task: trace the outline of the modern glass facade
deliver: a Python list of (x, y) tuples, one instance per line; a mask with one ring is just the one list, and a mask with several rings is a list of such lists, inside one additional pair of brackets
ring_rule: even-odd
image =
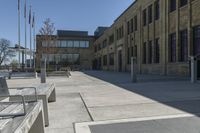
[(51, 47), (66, 48), (89, 48), (89, 41), (79, 40), (59, 40), (55, 41), (48, 41), (50, 42), (46, 41), (43, 41), (42, 43), (42, 47)]
[(49, 60), (49, 64), (69, 64), (67, 65), (72, 64), (79, 65), (80, 63), (80, 54), (42, 54), (42, 58), (45, 59), (45, 58)]

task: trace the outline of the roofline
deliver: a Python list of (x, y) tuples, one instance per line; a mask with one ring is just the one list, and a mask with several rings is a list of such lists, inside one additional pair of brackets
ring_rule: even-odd
[(117, 17), (114, 21), (115, 23), (118, 19), (119, 21), (119, 18), (125, 14), (134, 4), (135, 6), (135, 3), (139, 0), (135, 0), (123, 13)]
[[(92, 35), (84, 36), (63, 36), (53, 35), (49, 35), (52, 37), (65, 38), (69, 37), (80, 38), (93, 38), (96, 37)], [(46, 35), (44, 35), (35, 35), (38, 37), (42, 37)]]

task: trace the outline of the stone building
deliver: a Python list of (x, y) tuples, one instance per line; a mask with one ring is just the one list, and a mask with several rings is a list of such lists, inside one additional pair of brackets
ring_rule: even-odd
[[(88, 32), (84, 31), (76, 31), (58, 30), (57, 35), (51, 36), (51, 38), (49, 39), (45, 39), (45, 36), (37, 35), (36, 40), (37, 40), (36, 49), (36, 68), (40, 68), (40, 63), (41, 59), (45, 59), (46, 57), (47, 64), (47, 68), (53, 70), (59, 70), (62, 68), (66, 67), (70, 67), (73, 69), (79, 70), (92, 69), (92, 57), (94, 57), (90, 55), (94, 55), (93, 48), (94, 37), (88, 35)], [(46, 40), (51, 40), (49, 41), (44, 41)]]
[[(137, 61), (137, 72), (143, 74), (177, 75), (188, 76), (190, 75), (190, 63), (189, 57), (194, 56), (198, 57), (200, 53), (200, 0), (136, 0), (133, 4), (128, 7), (114, 22), (109, 28), (105, 29), (104, 33), (94, 41), (94, 51), (93, 68), (96, 69), (116, 71), (130, 71), (131, 57), (136, 57)], [(198, 61), (198, 77), (200, 77), (200, 61)]]

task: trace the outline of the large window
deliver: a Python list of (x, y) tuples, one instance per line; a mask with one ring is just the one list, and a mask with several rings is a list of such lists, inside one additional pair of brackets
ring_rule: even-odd
[(88, 47), (86, 43), (86, 41), (80, 41), (80, 48), (84, 48)]
[(47, 47), (47, 42), (46, 41), (42, 41), (42, 47)]
[(103, 44), (103, 48), (105, 48), (107, 45), (107, 39), (104, 40), (102, 46)]
[(60, 47), (67, 47), (67, 41), (60, 41)]
[(180, 7), (187, 5), (188, 1), (189, 0), (180, 0)]
[(42, 41), (42, 47), (58, 47), (58, 45), (57, 41), (50, 40), (52, 41)]
[(137, 31), (137, 16), (135, 16), (134, 19), (134, 30)]
[(134, 57), (138, 58), (137, 57), (137, 45), (134, 45)]
[(148, 8), (148, 22), (149, 24), (152, 23), (152, 6), (151, 4)]
[(154, 52), (155, 54), (154, 59), (154, 63), (159, 63), (160, 61), (160, 49), (159, 38), (157, 38), (156, 40), (155, 38)]
[(109, 35), (109, 44), (115, 43), (114, 42), (114, 35), (113, 33), (110, 37)]
[(97, 52), (98, 50), (96, 44), (94, 47), (94, 52)]
[(67, 45), (69, 48), (73, 47), (73, 41), (67, 41)]
[(158, 20), (160, 16), (160, 0), (157, 0), (155, 3), (155, 15), (154, 16), (155, 20)]
[(109, 65), (114, 65), (114, 53), (110, 53), (109, 56)]
[(172, 62), (176, 62), (176, 33), (172, 33), (169, 37), (169, 61)]
[(194, 28), (194, 55), (200, 55), (200, 26), (198, 26)]
[(146, 45), (146, 41), (143, 45), (143, 64), (146, 64), (146, 50), (147, 52)]
[(74, 48), (79, 48), (80, 46), (79, 41), (74, 41)]
[(152, 64), (152, 60), (153, 56), (152, 51), (152, 41), (149, 41), (148, 48), (148, 63), (151, 64)]
[(85, 48), (89, 48), (89, 41), (84, 42), (86, 43), (86, 44)]
[(50, 63), (55, 61), (55, 55), (53, 54), (49, 54), (48, 57), (48, 59)]
[(180, 34), (180, 61), (182, 61), (183, 62), (188, 60), (188, 34), (187, 30), (183, 30), (185, 31), (181, 31)]
[(107, 64), (107, 55), (104, 55), (103, 58), (103, 65), (106, 66)]
[(145, 10), (147, 9), (143, 10), (143, 26), (146, 26), (147, 22), (147, 10)]
[(176, 10), (176, 0), (169, 0), (169, 11), (171, 12)]
[(127, 51), (127, 64), (130, 64), (131, 62), (131, 57), (130, 59), (131, 55), (130, 52), (130, 48), (128, 48)]
[(56, 41), (49, 41), (49, 43), (46, 42), (48, 41), (42, 41), (42, 46), (45, 47), (54, 47), (69, 48), (88, 48), (89, 46), (89, 41), (84, 41), (80, 40), (82, 41), (74, 40), (58, 40)]
[(129, 36), (130, 33), (130, 21), (128, 21), (127, 24), (127, 30)]
[(101, 44), (98, 44), (98, 50), (101, 50)]
[(117, 40), (118, 40), (122, 38), (123, 38), (124, 34), (124, 27), (122, 26), (116, 30), (117, 36)]
[(131, 32), (132, 34), (134, 30), (134, 26), (133, 19), (131, 19)]
[(49, 57), (48, 58), (49, 63), (53, 65), (56, 64), (77, 64), (77, 66), (80, 62), (80, 55), (78, 54), (47, 54), (49, 55), (44, 54), (43, 55), (42, 54), (43, 58)]
[(131, 57), (135, 56), (134, 55), (134, 47), (132, 45), (131, 50)]

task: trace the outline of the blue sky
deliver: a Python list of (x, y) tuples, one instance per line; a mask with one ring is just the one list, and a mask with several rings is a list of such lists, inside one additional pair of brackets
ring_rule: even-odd
[[(55, 24), (56, 29), (80, 30), (84, 30), (89, 31), (90, 36), (93, 33), (97, 26), (110, 26), (117, 17), (134, 1), (132, 0), (27, 0), (27, 9), (31, 3), (33, 10), (36, 14), (36, 33), (41, 27), (43, 22), (46, 18), (50, 18)], [(16, 44), (18, 39), (17, 34), (17, 24), (18, 26), (17, 19), (17, 0), (1, 0), (0, 7), (0, 19), (1, 17), (0, 26), (0, 38), (5, 38), (10, 40), (14, 44)], [(21, 0), (21, 34), (22, 46), (24, 41), (24, 20), (23, 16), (24, 4), (24, 0)], [(27, 35), (29, 38), (29, 30)], [(27, 13), (28, 15), (28, 8)]]

